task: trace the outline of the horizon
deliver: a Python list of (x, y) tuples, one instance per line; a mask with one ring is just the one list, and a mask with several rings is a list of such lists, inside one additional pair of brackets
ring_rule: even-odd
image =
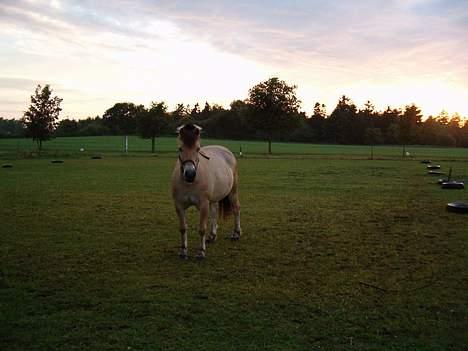
[(450, 115), (457, 113), (463, 118), (468, 118), (468, 42), (464, 39), (468, 33), (468, 2), (459, 0), (361, 1), (331, 1), (326, 4), (316, 1), (297, 1), (286, 4), (279, 1), (231, 2), (207, 0), (195, 3), (186, 1), (117, 1), (107, 4), (97, 4), (91, 1), (43, 0), (4, 0), (0, 6), (0, 63), (0, 116), (4, 118), (21, 118), (37, 85), (50, 84), (55, 96), (63, 97), (61, 118), (80, 119), (102, 115), (117, 102), (131, 102), (147, 106), (153, 101), (164, 101), (171, 111), (177, 103), (203, 106), (205, 101), (228, 108), (232, 101), (245, 99), (252, 86), (275, 76), (297, 87), (297, 96), (302, 102), (302, 110), (311, 115), (315, 102), (325, 103), (328, 115), (334, 109), (340, 97), (346, 94), (360, 109), (368, 99), (378, 111), (414, 104), (420, 108), (425, 118), (445, 111)]

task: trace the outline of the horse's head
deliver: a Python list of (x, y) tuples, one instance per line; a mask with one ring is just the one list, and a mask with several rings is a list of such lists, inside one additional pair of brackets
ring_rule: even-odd
[(179, 157), (181, 177), (188, 183), (193, 183), (195, 179), (197, 172), (199, 162), (200, 140), (200, 135), (201, 127), (194, 124), (186, 124), (177, 129), (179, 136), (180, 147), (179, 148)]

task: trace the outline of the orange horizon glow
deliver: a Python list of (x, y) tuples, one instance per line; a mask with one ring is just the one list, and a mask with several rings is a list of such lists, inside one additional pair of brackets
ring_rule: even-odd
[[(388, 2), (383, 9), (371, 7), (368, 1), (361, 0), (348, 4), (333, 1), (312, 5), (306, 2), (276, 4), (282, 11), (267, 8), (258, 3), (237, 7), (230, 2), (219, 1), (214, 4), (183, 2), (170, 6), (135, 0), (135, 6), (128, 8), (128, 3), (110, 2), (95, 6), (60, 0), (37, 0), (3, 3), (0, 18), (0, 116), (6, 118), (20, 118), (27, 109), (36, 85), (50, 84), (56, 95), (63, 98), (61, 118), (81, 119), (101, 115), (117, 102), (129, 102), (149, 106), (152, 101), (164, 101), (172, 110), (178, 103), (203, 105), (205, 101), (228, 108), (232, 101), (245, 99), (253, 86), (274, 76), (298, 87), (297, 94), (302, 103), (302, 109), (310, 116), (316, 101), (326, 105), (327, 113), (331, 113), (342, 95), (347, 95), (360, 109), (368, 99), (379, 112), (389, 107), (401, 109), (414, 103), (420, 108), (425, 118), (447, 111), (450, 116), (457, 113), (463, 118), (468, 118), (468, 47), (464, 38), (467, 28), (457, 14), (468, 11), (468, 4), (452, 1), (443, 4), (429, 1)], [(311, 23), (307, 11), (320, 11), (324, 17), (317, 17), (318, 23)]]

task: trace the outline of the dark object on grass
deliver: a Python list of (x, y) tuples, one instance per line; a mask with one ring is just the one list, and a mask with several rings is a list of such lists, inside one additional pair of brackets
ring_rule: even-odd
[(51, 163), (62, 163), (65, 161), (61, 160), (52, 160)]
[(91, 159), (102, 159), (102, 157), (100, 156), (92, 156)]
[(459, 213), (468, 213), (468, 202), (462, 201), (453, 201), (455, 202), (448, 203), (446, 208), (447, 208), (448, 211)]
[(464, 189), (464, 184), (463, 182), (453, 181), (442, 182), (441, 187), (443, 189)]
[(2, 164), (2, 168), (11, 168), (14, 166), (11, 164)]
[(442, 178), (439, 179), (437, 183), (437, 184), (442, 185), (444, 183), (449, 182), (451, 181), (452, 171), (452, 167), (450, 167), (448, 177), (446, 179)]
[(439, 171), (428, 171), (428, 174), (431, 175), (443, 175), (446, 173)]
[(442, 167), (439, 165), (429, 165), (428, 164), (427, 169), (433, 170), (435, 169), (439, 169)]
[(430, 160), (422, 160), (421, 163), (424, 164), (430, 164), (433, 162)]

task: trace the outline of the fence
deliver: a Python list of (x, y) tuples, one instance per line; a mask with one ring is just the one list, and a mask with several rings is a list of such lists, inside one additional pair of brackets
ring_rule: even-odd
[[(99, 137), (61, 137), (52, 139), (43, 143), (43, 150), (45, 154), (70, 155), (101, 153), (112, 153), (121, 154), (125, 153), (125, 136), (101, 136)], [(367, 145), (337, 145), (293, 143), (272, 143), (273, 156), (322, 157), (328, 157), (337, 158), (342, 157), (371, 158), (371, 147)], [(432, 158), (468, 160), (468, 148), (460, 148), (428, 147), (418, 146), (407, 146), (405, 150), (409, 153), (406, 157), (415, 158)], [(202, 145), (217, 144), (225, 146), (239, 156), (241, 149), (243, 157), (264, 156), (267, 152), (267, 143), (260, 141), (246, 141), (202, 139)], [(21, 157), (37, 150), (37, 145), (30, 139), (20, 138), (18, 139), (0, 139), (0, 156)], [(151, 154), (151, 140), (129, 135), (128, 140), (128, 152), (132, 154)], [(178, 146), (175, 137), (162, 137), (156, 139), (156, 154), (175, 154)], [(374, 158), (402, 158), (402, 146), (374, 146), (373, 151)]]

